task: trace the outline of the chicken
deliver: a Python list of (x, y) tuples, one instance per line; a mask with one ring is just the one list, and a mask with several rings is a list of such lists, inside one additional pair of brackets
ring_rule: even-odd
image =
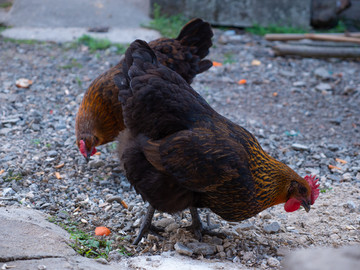
[(308, 211), (319, 195), (319, 190), (316, 177), (307, 176), (303, 178), (286, 165), (273, 158), (263, 150), (257, 140), (250, 132), (217, 113), (185, 80), (176, 73), (159, 63), (156, 55), (144, 41), (137, 40), (131, 44), (126, 53), (122, 72), (127, 78), (119, 84), (119, 99), (122, 104), (124, 121), (129, 133), (128, 139), (121, 142), (125, 148), (118, 154), (123, 163), (127, 179), (144, 200), (150, 203), (147, 215), (133, 244), (137, 244), (147, 230), (152, 229), (151, 220), (155, 209), (169, 213), (173, 213), (189, 208), (192, 216), (192, 227), (197, 237), (201, 239), (201, 234), (207, 231), (199, 219), (196, 208), (208, 208), (225, 220), (235, 222), (247, 219), (272, 206), (283, 203), (286, 212), (296, 211), (302, 206)]
[[(96, 146), (102, 145), (115, 140), (120, 131), (125, 129), (122, 114), (122, 107), (118, 100), (118, 93), (119, 89), (116, 87), (115, 78), (120, 81), (125, 80), (122, 71), (123, 59), (118, 64), (102, 74), (93, 81), (86, 92), (84, 96), (76, 117), (76, 142), (82, 155), (88, 160), (96, 151)], [(198, 74), (207, 70), (212, 66), (212, 62), (208, 60), (203, 60), (207, 55), (212, 44), (211, 40), (213, 33), (209, 24), (200, 19), (193, 19), (184, 26), (176, 39), (162, 38), (153, 41), (148, 44), (155, 52), (159, 61), (179, 74), (190, 84), (194, 77)]]

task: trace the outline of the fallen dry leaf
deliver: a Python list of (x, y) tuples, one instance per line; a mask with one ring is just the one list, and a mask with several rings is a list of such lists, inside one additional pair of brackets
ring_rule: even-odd
[(55, 166), (54, 167), (54, 168), (59, 169), (63, 167), (64, 167), (64, 163), (60, 163), (62, 164), (59, 164)]
[(101, 152), (97, 151), (94, 155), (101, 155)]
[(61, 179), (62, 178), (59, 172), (55, 172), (55, 175), (57, 179)]
[(4, 173), (6, 171), (3, 169), (0, 170), (0, 175)]
[(33, 81), (25, 78), (21, 78), (17, 80), (16, 81), (16, 86), (19, 88), (28, 88), (31, 84), (32, 86)]
[(126, 209), (128, 209), (128, 205), (123, 201), (121, 201), (122, 206)]
[(252, 59), (251, 65), (256, 66), (262, 65), (260, 64), (262, 63), (258, 60), (254, 59), (253, 61)]
[(279, 93), (275, 92), (272, 94), (274, 97), (278, 96), (278, 94)]
[(343, 160), (339, 158), (335, 158), (336, 161), (343, 164), (347, 164), (347, 161)]
[(340, 170), (342, 169), (338, 167), (330, 164), (328, 166), (329, 169), (334, 170), (335, 169)]
[(214, 67), (217, 67), (222, 66), (222, 63), (214, 61), (212, 63)]
[(95, 231), (95, 235), (100, 236), (104, 236), (104, 235), (108, 236), (111, 232), (108, 228), (104, 227), (96, 227)]
[(247, 80), (246, 79), (242, 79), (237, 82), (239, 85), (246, 84), (247, 82)]

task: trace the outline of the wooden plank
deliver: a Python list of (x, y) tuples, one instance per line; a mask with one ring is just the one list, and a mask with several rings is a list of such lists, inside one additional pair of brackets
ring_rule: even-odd
[(316, 57), (327, 58), (331, 57), (348, 58), (356, 58), (360, 57), (360, 48), (336, 47), (321, 47), (307, 46), (295, 45), (297, 46), (286, 44), (279, 44), (272, 47), (276, 55), (280, 56), (287, 55), (295, 55), (305, 57)]

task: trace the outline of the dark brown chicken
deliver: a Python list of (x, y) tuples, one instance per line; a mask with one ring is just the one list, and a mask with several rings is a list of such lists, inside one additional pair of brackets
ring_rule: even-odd
[[(76, 117), (76, 142), (81, 152), (85, 158), (89, 159), (96, 151), (95, 147), (115, 140), (120, 131), (124, 129), (124, 125), (121, 106), (118, 100), (118, 90), (114, 78), (121, 82), (124, 78), (122, 71), (123, 59), (118, 64), (96, 78), (89, 87), (84, 96)], [(182, 76), (190, 84), (194, 77), (198, 74), (207, 70), (212, 66), (212, 62), (208, 60), (203, 60), (207, 55), (212, 44), (211, 40), (213, 33), (209, 24), (200, 19), (194, 19), (185, 25), (176, 39), (162, 38), (153, 41), (148, 44), (155, 52), (159, 61)]]
[(251, 217), (271, 206), (285, 203), (285, 211), (290, 212), (299, 209), (301, 205), (308, 211), (320, 193), (314, 177), (301, 177), (290, 168), (265, 153), (254, 136), (250, 132), (214, 111), (198, 93), (193, 90), (185, 80), (176, 73), (159, 63), (155, 54), (144, 41), (134, 41), (126, 52), (123, 70), (126, 78), (119, 86), (119, 98), (122, 102), (124, 120), (130, 134), (128, 140), (121, 142), (125, 149), (119, 154), (124, 166), (127, 178), (144, 200), (149, 202), (150, 206), (146, 218), (134, 243), (138, 243), (145, 231), (151, 228), (151, 220), (155, 209), (171, 213), (190, 208), (193, 220), (193, 228), (196, 235), (200, 238), (204, 229), (195, 208), (208, 208), (224, 219), (230, 221), (240, 221)]

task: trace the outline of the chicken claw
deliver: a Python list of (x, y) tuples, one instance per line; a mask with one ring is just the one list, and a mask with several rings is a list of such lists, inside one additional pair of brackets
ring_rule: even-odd
[(152, 220), (155, 210), (155, 208), (150, 205), (149, 206), (147, 212), (143, 220), (140, 228), (139, 233), (135, 240), (134, 240), (132, 244), (135, 245), (137, 245), (145, 234), (150, 231), (156, 233), (165, 231), (163, 229), (156, 227), (151, 224)]
[(218, 228), (220, 226), (215, 224), (211, 225), (210, 223), (210, 219), (208, 215), (207, 218), (207, 226), (204, 226), (201, 221), (198, 212), (196, 208), (192, 207), (189, 207), (192, 218), (192, 225), (191, 225), (186, 229), (192, 230), (196, 238), (200, 241), (202, 241), (202, 235), (206, 234), (212, 236), (216, 236), (222, 238), (226, 238), (227, 236), (226, 234), (219, 232), (215, 232), (211, 230)]

